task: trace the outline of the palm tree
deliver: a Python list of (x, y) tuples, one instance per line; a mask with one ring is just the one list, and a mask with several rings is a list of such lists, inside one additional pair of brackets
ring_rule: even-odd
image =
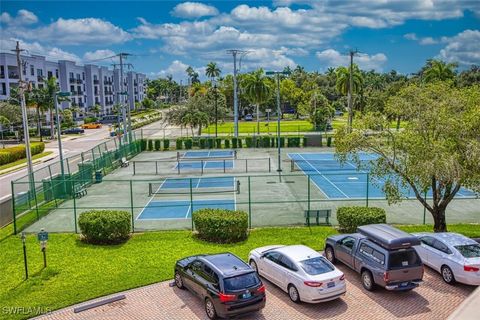
[(423, 71), (423, 80), (426, 82), (453, 80), (455, 78), (457, 65), (456, 63), (447, 63), (443, 61), (439, 60), (429, 60), (426, 67)]
[(186, 72), (190, 83), (188, 84), (191, 84), (191, 82), (190, 82), (194, 73), (195, 73), (194, 69), (190, 66), (188, 66), (188, 68), (184, 71)]
[(260, 104), (267, 102), (269, 100), (272, 91), (270, 87), (267, 83), (266, 79), (263, 75), (263, 71), (264, 70), (260, 69), (255, 72), (246, 75), (242, 82), (242, 86), (246, 95), (247, 99), (256, 106), (257, 120), (257, 133), (260, 134), (259, 113), (259, 108)]
[[(347, 96), (349, 89), (350, 77), (350, 73), (349, 68), (341, 66), (336, 69), (336, 87), (337, 91), (343, 95)], [(363, 85), (363, 78), (360, 70), (355, 63), (353, 66), (352, 81), (353, 79), (352, 93), (358, 93)]]
[(212, 80), (212, 84), (214, 79), (220, 76), (221, 72), (220, 68), (218, 66), (215, 62), (211, 62), (209, 63), (208, 63), (206, 68), (205, 75), (211, 79)]
[(45, 100), (44, 101), (45, 107), (48, 111), (49, 109), (50, 119), (50, 138), (53, 140), (55, 136), (54, 133), (54, 121), (55, 105), (55, 101), (54, 101), (58, 87), (57, 85), (56, 78), (54, 77), (49, 77), (45, 83), (45, 87), (44, 88), (43, 87)]
[(89, 110), (91, 114), (95, 117), (97, 117), (97, 116), (101, 111), (101, 106), (97, 104), (94, 104), (96, 105), (90, 107), (90, 110)]

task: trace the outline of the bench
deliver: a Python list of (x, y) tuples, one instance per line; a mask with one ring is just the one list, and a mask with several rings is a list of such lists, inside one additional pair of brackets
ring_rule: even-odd
[(315, 218), (316, 225), (321, 225), (319, 221), (320, 218), (325, 220), (325, 222), (321, 224), (324, 225), (331, 225), (329, 220), (331, 215), (331, 209), (324, 209), (320, 210), (305, 210), (304, 215), (304, 216), (306, 220), (305, 224), (310, 226), (310, 220), (311, 218)]
[(87, 189), (85, 185), (86, 184), (74, 184), (73, 190), (75, 199), (76, 198), (80, 198), (86, 195), (87, 195)]
[(129, 165), (129, 161), (124, 157), (123, 156), (120, 160), (120, 166), (123, 167), (128, 167)]

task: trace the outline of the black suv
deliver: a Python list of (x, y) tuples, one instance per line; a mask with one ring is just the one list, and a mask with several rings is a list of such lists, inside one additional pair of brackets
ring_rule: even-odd
[(260, 310), (265, 306), (266, 297), (265, 292), (265, 287), (254, 270), (249, 265), (233, 254), (229, 253), (223, 253), (211, 255), (198, 255), (184, 258), (178, 261), (175, 266), (175, 284), (179, 289), (187, 288), (198, 296), (204, 301), (206, 314), (211, 319), (215, 319), (218, 317), (228, 317)]

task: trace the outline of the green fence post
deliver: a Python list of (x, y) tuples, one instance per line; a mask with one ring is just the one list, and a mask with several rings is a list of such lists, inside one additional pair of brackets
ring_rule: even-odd
[(72, 191), (73, 202), (74, 220), (74, 227), (75, 233), (78, 233), (77, 220), (76, 200), (76, 197), (74, 189), (75, 181), (72, 181), (71, 185)]
[(68, 159), (70, 158), (66, 158), (65, 161), (66, 161), (68, 174), (70, 175), (71, 173), (69, 162)]
[(140, 131), (141, 139), (143, 139), (143, 128), (141, 128)]
[(251, 220), (252, 220), (251, 203), (251, 178), (252, 177), (248, 176), (248, 201), (249, 219), (249, 227), (251, 230), (252, 224)]
[(15, 182), (11, 181), (12, 199), (12, 205), (13, 215), (13, 219), (14, 235), (18, 234), (17, 233), (16, 216), (15, 200), (14, 183)]
[(51, 165), (48, 166), (50, 180), (49, 182), (52, 194), (53, 200), (54, 198), (55, 206), (56, 207), (58, 208), (58, 205), (56, 197), (54, 194), (54, 190), (53, 186), (52, 177)]
[(84, 154), (85, 153), (81, 152), (81, 158), (82, 164), (84, 161)]
[(366, 189), (366, 207), (370, 206), (369, 205), (369, 174), (367, 171), (367, 175), (366, 184), (367, 182)]
[(132, 225), (132, 232), (135, 232), (134, 221), (134, 211), (133, 188), (133, 184), (131, 179), (130, 182), (130, 197), (131, 207)]
[(94, 149), (91, 149), (92, 157), (93, 167), (94, 165), (94, 170), (96, 170), (96, 164), (94, 152)]
[[(310, 186), (311, 182), (311, 178), (309, 174), (307, 180), (308, 185), (307, 188), (307, 206), (308, 216), (311, 208), (311, 190)], [(310, 227), (309, 218), (308, 220), (309, 225)]]
[(190, 202), (191, 220), (191, 227), (192, 231), (194, 230), (193, 213), (193, 187), (192, 178), (190, 178)]
[[(423, 220), (423, 225), (427, 224), (426, 223), (426, 208), (424, 205)], [(424, 196), (425, 202), (427, 199), (427, 191), (425, 191)]]

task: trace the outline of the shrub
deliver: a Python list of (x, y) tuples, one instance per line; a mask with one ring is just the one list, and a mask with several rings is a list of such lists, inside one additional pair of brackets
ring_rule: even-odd
[(252, 148), (253, 146), (253, 138), (251, 137), (246, 137), (245, 142), (246, 140), (246, 147), (248, 148)]
[(169, 150), (170, 144), (170, 140), (168, 139), (164, 139), (163, 142), (163, 146), (164, 150)]
[(327, 147), (331, 147), (332, 143), (332, 137), (330, 136), (328, 137), (327, 138)]
[(307, 145), (307, 138), (305, 137), (303, 137), (302, 142), (303, 147), (306, 147)]
[[(1, 165), (17, 161), (18, 160), (26, 158), (26, 149), (25, 145), (18, 145), (18, 146), (6, 148), (4, 149), (0, 149), (0, 165)], [(45, 148), (45, 144), (42, 142), (35, 142), (31, 144), (30, 148), (32, 156), (43, 152)]]
[(281, 148), (285, 147), (285, 137), (280, 137), (280, 147), (283, 147)]
[(98, 120), (96, 119), (98, 118), (89, 116), (87, 117), (86, 117), (83, 119), (85, 124), (92, 123), (96, 122)]
[(208, 138), (207, 141), (207, 145), (209, 149), (213, 149), (215, 146), (215, 139), (213, 138)]
[(262, 137), (262, 147), (267, 148), (271, 147), (270, 146), (270, 138), (269, 136), (266, 136)]
[(176, 148), (177, 150), (181, 150), (182, 149), (182, 145), (183, 141), (182, 139), (177, 139), (176, 142)]
[(217, 149), (221, 149), (222, 147), (222, 139), (218, 138), (216, 138), (215, 141), (215, 145)]
[(275, 147), (276, 145), (276, 140), (278, 140), (274, 137), (272, 137), (271, 140), (271, 147)]
[(381, 223), (386, 223), (386, 214), (384, 209), (376, 207), (369, 207), (352, 206), (348, 207), (339, 207), (337, 210), (337, 220), (339, 224), (341, 231), (350, 233), (355, 232), (358, 226), (370, 224)]
[(185, 149), (192, 149), (193, 144), (193, 140), (190, 138), (188, 138), (184, 140), (184, 143)]
[(237, 147), (239, 148), (242, 148), (243, 146), (242, 139), (240, 138), (238, 138), (237, 143), (238, 141), (237, 145), (238, 143)]
[(143, 139), (140, 141), (141, 145), (141, 151), (145, 151), (147, 147), (147, 140)]
[(159, 139), (155, 140), (154, 145), (155, 150), (158, 151), (161, 149), (161, 140), (157, 140)]
[(232, 137), (232, 146), (234, 149), (238, 148), (238, 138), (234, 137), (233, 139)]
[(193, 213), (193, 220), (199, 237), (207, 241), (219, 243), (229, 243), (238, 242), (246, 239), (248, 234), (248, 214), (243, 211), (235, 211), (223, 209), (201, 209)]
[(298, 147), (300, 143), (300, 139), (296, 137), (288, 137), (287, 140), (287, 147)]
[(227, 149), (230, 148), (230, 140), (229, 139), (225, 139), (224, 143), (224, 147)]
[(90, 243), (103, 244), (119, 243), (128, 239), (130, 235), (131, 227), (131, 215), (126, 211), (104, 210), (90, 210), (80, 214), (78, 222), (84, 240)]
[(147, 149), (148, 151), (152, 151), (153, 149), (153, 142), (152, 140), (148, 140), (147, 145)]
[(205, 149), (206, 147), (206, 139), (204, 138), (200, 138), (199, 141), (199, 145), (200, 149)]

